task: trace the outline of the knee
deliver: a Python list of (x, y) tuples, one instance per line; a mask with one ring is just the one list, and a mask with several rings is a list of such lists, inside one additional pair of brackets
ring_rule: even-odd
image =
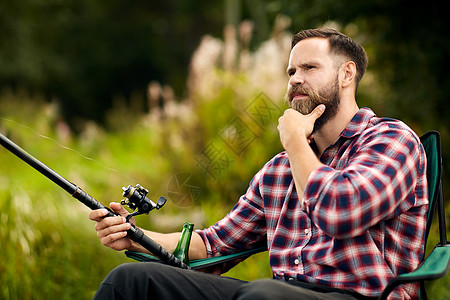
[(244, 285), (239, 288), (234, 295), (233, 299), (238, 300), (262, 299), (260, 300), (268, 299), (275, 299), (273, 294), (277, 289), (277, 281), (270, 279), (265, 279), (261, 280), (257, 280)]
[(157, 263), (151, 263), (153, 265), (149, 266), (150, 263), (125, 263), (118, 266), (110, 272), (103, 282), (106, 282), (115, 285), (122, 285), (126, 284), (154, 278), (154, 277), (158, 277), (160, 272), (165, 272), (160, 270), (163, 267), (165, 267), (165, 265)]
[(130, 285), (129, 284), (128, 280), (134, 280), (129, 277), (133, 276), (135, 272), (133, 271), (135, 263), (128, 263), (120, 265), (111, 271), (105, 278), (99, 287), (94, 297), (95, 300), (101, 300), (105, 299), (109, 300), (120, 299), (130, 299), (128, 293), (131, 291), (126, 287)]
[(147, 262), (145, 263), (126, 263), (118, 266), (109, 273), (103, 281), (98, 290), (94, 299), (147, 299), (148, 297), (147, 293), (151, 284), (157, 284), (158, 280), (165, 272), (164, 268), (168, 267), (159, 263), (153, 263)]
[(136, 273), (137, 273), (136, 268), (137, 263), (126, 263), (118, 266), (110, 272), (104, 280), (104, 282), (106, 282), (115, 285), (127, 279), (130, 279), (130, 277), (134, 277)]

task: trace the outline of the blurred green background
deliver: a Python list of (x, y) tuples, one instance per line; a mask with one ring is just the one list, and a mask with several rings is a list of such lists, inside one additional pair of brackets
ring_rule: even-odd
[[(163, 210), (136, 218), (139, 226), (164, 232), (180, 231), (184, 221), (192, 221), (197, 229), (210, 225), (227, 213), (247, 187), (252, 177), (266, 161), (282, 149), (276, 128), (277, 120), (286, 106), (283, 100), (291, 35), (302, 29), (323, 26), (333, 27), (351, 36), (366, 48), (370, 59), (368, 71), (360, 85), (357, 98), (360, 106), (369, 106), (379, 115), (402, 119), (420, 135), (433, 128), (441, 132), (444, 161), (444, 197), (450, 182), (446, 175), (448, 169), (450, 106), (448, 101), (450, 42), (443, 7), (436, 3), (372, 0), (271, 1), (265, 0), (187, 1), (7, 0), (0, 3), (0, 131), (62, 175), (78, 185), (105, 205), (121, 199), (121, 186), (138, 183), (148, 188), (153, 200), (164, 194), (169, 200)], [(123, 254), (101, 246), (95, 234), (94, 223), (87, 219), (88, 209), (4, 149), (0, 149), (0, 238), (2, 242), (0, 266), (0, 299), (46, 299), (55, 295), (60, 299), (90, 299), (99, 284), (112, 268), (129, 260)], [(271, 276), (266, 254), (258, 254), (239, 265), (226, 274), (248, 280)], [(429, 299), (448, 299), (450, 295), (448, 277), (428, 284)], [(432, 229), (428, 252), (437, 241), (437, 231)]]

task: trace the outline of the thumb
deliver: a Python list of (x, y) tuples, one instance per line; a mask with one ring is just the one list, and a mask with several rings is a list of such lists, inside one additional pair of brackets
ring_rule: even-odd
[(125, 217), (130, 214), (129, 213), (120, 203), (115, 202), (111, 202), (110, 204), (110, 208), (116, 213), (124, 217)]
[(326, 108), (327, 107), (323, 104), (319, 104), (321, 105), (316, 106), (312, 112), (311, 111), (310, 116), (314, 118), (314, 120), (316, 120), (322, 115)]

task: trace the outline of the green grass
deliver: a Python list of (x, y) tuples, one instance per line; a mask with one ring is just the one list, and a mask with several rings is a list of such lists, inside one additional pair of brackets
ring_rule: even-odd
[[(185, 220), (194, 223), (196, 229), (212, 225), (226, 214), (245, 191), (252, 177), (281, 147), (276, 127), (278, 117), (284, 108), (283, 102), (260, 93), (241, 88), (234, 91), (231, 86), (242, 86), (242, 78), (236, 78), (237, 83), (228, 77), (210, 98), (197, 97), (182, 114), (159, 119), (153, 113), (137, 114), (123, 105), (119, 111), (109, 113), (114, 126), (100, 127), (91, 123), (81, 135), (65, 134), (56, 111), (42, 99), (23, 94), (4, 93), (0, 95), (0, 131), (33, 155), (104, 204), (121, 200), (121, 187), (138, 183), (150, 190), (149, 197), (155, 201), (161, 195), (168, 197), (168, 202), (160, 211), (137, 217), (138, 226), (163, 232), (180, 231)], [(102, 246), (96, 236), (93, 222), (88, 219), (89, 209), (7, 151), (0, 147), (0, 250), (0, 299), (48, 299), (53, 296), (62, 299), (90, 299), (105, 276), (117, 265), (131, 261), (121, 253)], [(247, 280), (271, 277), (267, 253), (261, 253), (247, 259), (224, 275)], [(449, 292), (449, 277), (428, 284), (429, 299), (447, 299)], [(274, 111), (262, 121), (253, 113), (261, 102), (272, 107)], [(438, 235), (436, 230), (432, 230), (428, 249), (432, 249)], [(177, 180), (189, 178), (188, 185), (176, 186)], [(174, 107), (181, 111), (181, 106)]]
[[(198, 192), (193, 194), (185, 187), (182, 191), (187, 197), (170, 197), (164, 208), (147, 216), (137, 216), (138, 225), (146, 228), (163, 232), (180, 231), (185, 220), (195, 222), (195, 228), (202, 228), (212, 224), (226, 214), (245, 190), (252, 176), (282, 145), (271, 141), (277, 138), (272, 131), (258, 132), (251, 141), (252, 146), (244, 149), (230, 148), (221, 132), (234, 129), (234, 119), (238, 116), (250, 126), (254, 126), (241, 105), (255, 98), (231, 97), (229, 92), (218, 94), (217, 98), (190, 106), (190, 112), (181, 119), (176, 117), (159, 120), (151, 120), (149, 115), (142, 114), (130, 120), (126, 118), (126, 114), (114, 114), (117, 122), (127, 127), (107, 129), (92, 124), (78, 136), (65, 134), (60, 129), (59, 117), (45, 101), (24, 95), (3, 94), (0, 98), (0, 131), (38, 159), (106, 205), (113, 201), (121, 201), (122, 186), (139, 183), (150, 190), (149, 197), (155, 200), (161, 195), (167, 196), (173, 189), (174, 178), (190, 175)], [(59, 299), (91, 299), (104, 277), (117, 265), (131, 261), (121, 253), (102, 246), (96, 235), (93, 222), (88, 219), (89, 209), (5, 149), (0, 148), (0, 239), (2, 243), (0, 269), (0, 299), (47, 299), (55, 295)], [(249, 280), (264, 277), (271, 276), (266, 257), (262, 254), (246, 260), (227, 274)], [(211, 152), (205, 155), (208, 145), (228, 159), (228, 164), (209, 172), (198, 161), (208, 159), (207, 163), (212, 165), (214, 156)], [(275, 128), (277, 116), (273, 116), (270, 125)]]

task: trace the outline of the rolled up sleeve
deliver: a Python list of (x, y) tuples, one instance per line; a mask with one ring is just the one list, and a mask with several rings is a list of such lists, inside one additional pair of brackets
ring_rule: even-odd
[(384, 219), (399, 215), (415, 205), (414, 189), (417, 184), (418, 174), (424, 172), (425, 164), (421, 159), (423, 150), (418, 139), (408, 131), (393, 129), (386, 126), (386, 130), (378, 130), (378, 133), (360, 137), (351, 148), (355, 153), (342, 169), (323, 166), (313, 171), (310, 176), (303, 197), (303, 207), (317, 227), (324, 231), (331, 236), (339, 238), (346, 238), (359, 235), (370, 227)]

